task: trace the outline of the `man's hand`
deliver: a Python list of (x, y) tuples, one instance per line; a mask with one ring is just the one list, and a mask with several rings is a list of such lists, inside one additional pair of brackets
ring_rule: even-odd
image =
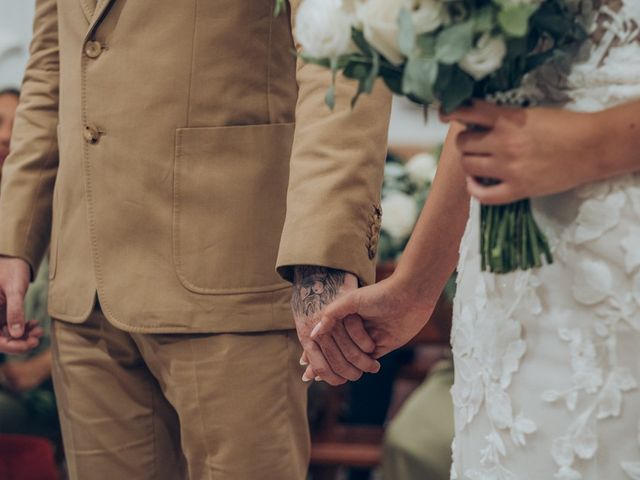
[(352, 319), (353, 333), (350, 335), (345, 328), (336, 328), (334, 334), (319, 344), (310, 339), (310, 334), (320, 319), (324, 309), (338, 298), (358, 288), (358, 281), (354, 275), (330, 268), (310, 266), (299, 266), (295, 268), (292, 302), (292, 307), (299, 339), (305, 351), (300, 363), (310, 365), (313, 376), (306, 375), (303, 380), (308, 381), (314, 378), (319, 378), (334, 386), (357, 380), (366, 372), (376, 373), (380, 367), (379, 363), (369, 356), (376, 346), (366, 333), (361, 321), (357, 318)]
[[(435, 307), (435, 302), (429, 302), (425, 299), (417, 299), (394, 276), (377, 284), (350, 292), (338, 299), (324, 310), (319, 323), (310, 336), (324, 351), (324, 345), (333, 343), (335, 338), (345, 330), (352, 338), (361, 338), (358, 334), (363, 322), (367, 333), (377, 346), (372, 352), (373, 358), (379, 358), (409, 342), (425, 325)], [(312, 362), (305, 375), (311, 376), (317, 373)], [(348, 361), (349, 356), (345, 355)]]
[(24, 353), (36, 347), (42, 334), (36, 323), (32, 322), (25, 324), (24, 311), (24, 298), (29, 283), (30, 273), (28, 264), (22, 258), (0, 257), (0, 353), (19, 354)]

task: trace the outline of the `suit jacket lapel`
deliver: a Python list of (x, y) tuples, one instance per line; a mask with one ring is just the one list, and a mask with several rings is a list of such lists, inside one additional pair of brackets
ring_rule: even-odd
[(91, 17), (89, 30), (87, 34), (87, 38), (90, 38), (98, 24), (107, 13), (108, 9), (115, 0), (80, 0), (83, 1), (96, 3), (95, 9)]
[(96, 1), (98, 0), (79, 0), (80, 5), (83, 13), (88, 23), (89, 22), (90, 22), (92, 18), (96, 8)]

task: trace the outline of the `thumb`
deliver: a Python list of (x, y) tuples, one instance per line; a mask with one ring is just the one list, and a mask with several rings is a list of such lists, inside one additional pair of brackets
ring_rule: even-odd
[(11, 337), (16, 338), (20, 338), (24, 335), (25, 329), (25, 323), (24, 308), (23, 304), (25, 295), (18, 292), (6, 293), (7, 323)]
[(311, 332), (311, 338), (315, 339), (322, 335), (330, 332), (334, 327), (337, 322), (343, 320), (344, 318), (357, 313), (358, 312), (359, 296), (359, 291), (353, 291), (335, 300), (323, 310), (323, 313), (320, 321)]

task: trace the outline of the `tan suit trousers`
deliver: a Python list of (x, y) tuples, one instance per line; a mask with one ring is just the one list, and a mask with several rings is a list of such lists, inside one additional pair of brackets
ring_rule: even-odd
[(100, 310), (96, 309), (86, 323), (76, 325), (54, 320), (53, 329), (54, 381), (61, 419), (66, 456), (71, 480), (131, 479), (138, 480), (304, 480), (310, 451), (306, 411), (306, 387), (301, 381), (300, 348), (294, 331), (241, 334), (138, 334), (125, 332), (110, 325)]

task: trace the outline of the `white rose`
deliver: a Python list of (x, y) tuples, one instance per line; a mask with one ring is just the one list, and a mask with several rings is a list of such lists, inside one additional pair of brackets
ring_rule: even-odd
[(406, 174), (406, 170), (402, 164), (395, 162), (386, 162), (384, 169), (384, 176), (389, 178), (398, 179), (402, 177)]
[(507, 52), (506, 44), (502, 36), (498, 36), (492, 37), (488, 34), (484, 34), (478, 41), (476, 47), (467, 53), (465, 57), (460, 61), (459, 66), (476, 80), (479, 81), (491, 73), (499, 69)]
[(412, 14), (412, 18), (416, 34), (421, 34), (431, 32), (435, 30), (443, 24), (447, 18), (447, 12), (442, 2), (438, 0), (418, 0), (414, 5)]
[(434, 156), (428, 153), (424, 153), (413, 156), (406, 164), (406, 169), (411, 180), (415, 184), (422, 187), (428, 183), (432, 183), (434, 179), (437, 167), (437, 162)]
[(339, 0), (304, 0), (301, 5), (297, 14), (295, 31), (297, 39), (306, 54), (318, 58), (335, 58), (355, 51), (351, 36), (351, 28), (354, 20), (353, 15), (342, 8), (343, 3)]
[(399, 28), (398, 20), (401, 9), (407, 5), (406, 0), (367, 0), (358, 5), (356, 10), (357, 20), (362, 28), (364, 36), (368, 43), (388, 60), (395, 65), (400, 65), (404, 59), (398, 44)]
[(391, 192), (381, 201), (383, 213), (382, 222), (382, 229), (386, 231), (393, 239), (400, 241), (404, 240), (411, 234), (418, 216), (418, 208), (415, 200), (409, 195), (399, 192)]

